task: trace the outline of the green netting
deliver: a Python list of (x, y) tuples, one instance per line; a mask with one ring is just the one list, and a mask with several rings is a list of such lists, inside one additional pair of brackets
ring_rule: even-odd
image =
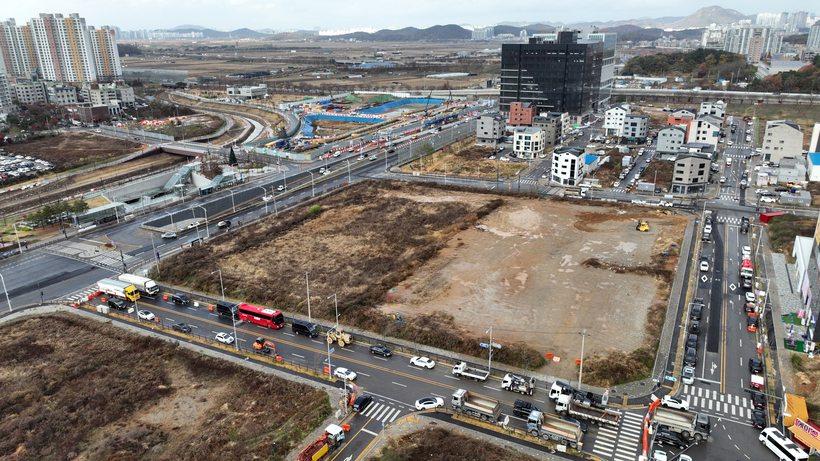
[(349, 101), (361, 103), (363, 100), (359, 98), (352, 95), (348, 95), (348, 96), (344, 98)]

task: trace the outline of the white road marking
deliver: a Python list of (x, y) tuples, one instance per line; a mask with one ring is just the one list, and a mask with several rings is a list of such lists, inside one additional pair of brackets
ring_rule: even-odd
[(303, 359), (306, 357), (303, 356), (298, 354), (292, 353), (292, 355)]
[(400, 383), (392, 382), (393, 384), (403, 387), (408, 387), (405, 385)]

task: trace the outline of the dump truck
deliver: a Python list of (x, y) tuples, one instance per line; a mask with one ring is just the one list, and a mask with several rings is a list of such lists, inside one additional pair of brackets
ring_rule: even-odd
[(539, 437), (545, 440), (551, 440), (559, 444), (566, 445), (572, 448), (580, 450), (582, 445), (583, 433), (579, 425), (572, 422), (563, 420), (559, 418), (537, 410), (533, 410), (530, 414), (527, 420), (527, 431), (534, 437)]
[(589, 403), (573, 398), (569, 395), (564, 394), (559, 396), (555, 406), (555, 411), (562, 416), (572, 416), (578, 419), (588, 420), (615, 427), (618, 427), (621, 413), (616, 411), (603, 408), (598, 408)]
[(502, 381), (501, 385), (502, 389), (523, 394), (532, 395), (536, 387), (536, 381), (534, 377), (528, 378), (512, 374), (506, 374)]
[(691, 441), (693, 440), (697, 442), (707, 440), (711, 432), (711, 424), (709, 416), (701, 413), (693, 413), (671, 409), (659, 406), (655, 410), (651, 418), (651, 422), (657, 424), (662, 428), (678, 433), (683, 437)]
[(276, 355), (276, 348), (273, 342), (268, 341), (261, 337), (257, 337), (253, 345), (256, 353), (266, 355)]
[(461, 376), (473, 379), (473, 380), (482, 382), (486, 380), (490, 373), (489, 371), (471, 367), (470, 368), (466, 362), (461, 362), (454, 366), (452, 370), (452, 374), (456, 376)]
[(103, 293), (134, 302), (140, 298), (139, 294), (136, 288), (133, 284), (110, 279), (103, 279), (97, 282), (98, 290)]
[(154, 296), (159, 293), (160, 289), (156, 282), (149, 278), (139, 276), (130, 274), (122, 274), (117, 277), (119, 281), (134, 285), (139, 292), (147, 296)]
[(310, 444), (297, 455), (297, 461), (316, 461), (321, 459), (332, 452), (344, 442), (345, 436), (343, 428), (334, 424), (330, 424), (326, 429), (323, 435)]
[(480, 418), (485, 421), (489, 421), (496, 422), (501, 413), (501, 406), (498, 400), (478, 396), (464, 389), (458, 389), (453, 393), (451, 404), (452, 408), (457, 412)]

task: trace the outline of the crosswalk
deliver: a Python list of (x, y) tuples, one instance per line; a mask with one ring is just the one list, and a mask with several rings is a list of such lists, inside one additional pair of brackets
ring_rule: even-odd
[(719, 194), (717, 198), (720, 200), (729, 201), (739, 201), (740, 198), (739, 195), (733, 194)]
[(122, 261), (123, 257), (119, 252), (103, 249), (98, 245), (85, 243), (78, 241), (66, 241), (46, 246), (39, 250), (45, 253), (71, 259), (101, 268), (117, 270), (121, 268), (123, 264)]
[(742, 219), (738, 217), (733, 217), (719, 216), (715, 219), (719, 223), (724, 223), (740, 225)]
[(96, 285), (92, 285), (65, 295), (57, 299), (58, 302), (62, 302), (71, 303), (87, 301), (89, 296), (99, 291)]
[(617, 461), (634, 461), (641, 445), (644, 415), (636, 413), (623, 412), (621, 419), (621, 424), (617, 429), (609, 426), (603, 426), (599, 427), (592, 451), (594, 454)]
[(395, 407), (391, 404), (380, 403), (374, 400), (359, 414), (386, 424), (392, 423), (395, 419), (401, 415), (403, 409)]
[(703, 413), (745, 422), (751, 419), (754, 406), (751, 399), (744, 395), (723, 394), (711, 389), (707, 389), (690, 385), (684, 385), (683, 392), (681, 396), (689, 401), (689, 409)]

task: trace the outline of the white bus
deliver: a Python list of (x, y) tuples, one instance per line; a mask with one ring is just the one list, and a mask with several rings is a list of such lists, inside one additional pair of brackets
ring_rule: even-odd
[(767, 428), (762, 430), (758, 439), (775, 454), (782, 461), (808, 461), (809, 456), (790, 440), (783, 436), (781, 432), (774, 428)]

